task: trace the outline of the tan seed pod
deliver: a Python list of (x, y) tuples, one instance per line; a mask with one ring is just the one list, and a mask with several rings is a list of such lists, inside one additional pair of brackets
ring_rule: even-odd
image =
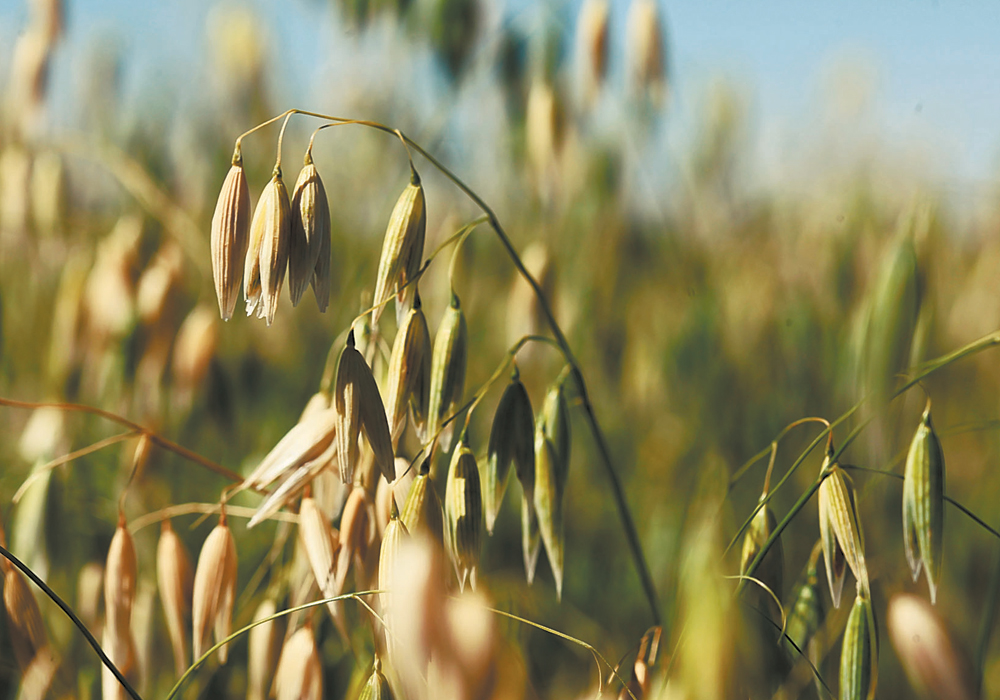
[(446, 484), (445, 506), (446, 528), (446, 543), (457, 573), (460, 585), (464, 589), (467, 578), (475, 590), (477, 573), (482, 544), (483, 524), (482, 494), (478, 467), (474, 455), (464, 438), (453, 453)]
[(558, 484), (558, 460), (553, 444), (540, 429), (535, 432), (535, 455), (536, 475), (534, 507), (539, 531), (556, 584), (557, 596), (561, 599), (563, 576), (564, 544), (563, 500)]
[(358, 439), (362, 429), (375, 455), (376, 464), (389, 483), (395, 481), (395, 471), (393, 447), (383, 402), (370, 368), (356, 348), (355, 348), (353, 328), (348, 335), (347, 342), (338, 362), (334, 397), (337, 413), (337, 448), (342, 480), (347, 484), (353, 480), (354, 469), (358, 458)]
[[(408, 535), (405, 525), (401, 521), (393, 499), (391, 506), (391, 515), (382, 540), (380, 548), (378, 565), (377, 588), (381, 591), (380, 598), (381, 611), (388, 630), (392, 630), (394, 626), (391, 603), (393, 596), (390, 589), (395, 583), (396, 579), (395, 572), (398, 565), (398, 557), (401, 543)], [(387, 632), (386, 642), (389, 647), (393, 647), (393, 636)]]
[(250, 242), (245, 269), (244, 284), (247, 306), (247, 316), (255, 312), (270, 325), (274, 317), (288, 262), (288, 249), (290, 234), (290, 204), (287, 191), (283, 183), (281, 169), (276, 164), (270, 181), (260, 196), (250, 227)]
[(578, 17), (577, 34), (578, 50), (581, 64), (580, 69), (585, 102), (590, 103), (596, 98), (606, 77), (608, 58), (608, 44), (610, 7), (607, 0), (586, 0), (582, 6)]
[[(109, 659), (130, 682), (134, 682), (136, 674), (136, 656), (135, 645), (130, 634), (122, 638), (118, 637), (110, 627), (105, 626), (102, 637), (102, 646)], [(107, 667), (102, 665), (101, 672), (102, 700), (128, 700), (129, 696), (118, 679)]]
[(415, 478), (410, 488), (400, 517), (407, 530), (415, 535), (419, 533), (425, 533), (431, 536), (439, 545), (443, 546), (444, 538), (442, 506), (438, 497), (429, 473), (431, 459), (427, 458), (422, 462), (419, 473)]
[(218, 342), (218, 329), (212, 312), (206, 306), (197, 306), (186, 318), (179, 329), (174, 343), (172, 369), (175, 390), (182, 401), (189, 401), (201, 386), (208, 372), (209, 366), (215, 355)]
[[(192, 605), (193, 631), (193, 655), (196, 660), (202, 656), (207, 646), (210, 629), (214, 626), (216, 643), (228, 636), (231, 629), (231, 620), (235, 596), (237, 560), (234, 540), (223, 513), (219, 522), (206, 539), (199, 556), (194, 579)], [(227, 644), (218, 649), (220, 663), (227, 663)]]
[(398, 476), (395, 482), (390, 485), (383, 476), (379, 475), (375, 493), (374, 504), (377, 528), (381, 537), (390, 519), (391, 503), (394, 499), (397, 504), (403, 504), (418, 473), (418, 467), (411, 468), (409, 460), (396, 456), (395, 461), (395, 468)]
[(533, 501), (535, 474), (534, 443), (534, 416), (527, 392), (515, 369), (512, 380), (505, 390), (495, 412), (488, 445), (488, 458), (484, 482), (484, 505), (487, 531), (492, 535), (494, 526), (506, 489), (510, 466), (513, 462), (526, 497)]
[[(452, 414), (462, 398), (464, 391), (468, 349), (468, 336), (466, 323), (458, 297), (453, 291), (451, 297), (451, 302), (442, 320), (435, 337), (431, 366), (431, 375), (429, 395), (427, 434), (430, 439), (437, 433), (442, 422)], [(453, 426), (452, 422), (441, 432), (440, 439), (442, 449), (446, 452), (450, 451)]]
[[(330, 598), (340, 595), (342, 591), (338, 586), (336, 565), (339, 546), (339, 536), (330, 524), (311, 496), (302, 498), (299, 514), (299, 533), (318, 587), (323, 597)], [(333, 619), (337, 621), (340, 615), (336, 603), (329, 603), (327, 607)]]
[[(413, 308), (408, 313), (394, 341), (388, 368), (387, 417), (394, 447), (405, 429), (408, 404), (414, 406), (413, 413), (416, 421), (426, 421), (430, 385), (431, 347), (429, 330), (421, 307), (419, 295), (415, 297)], [(425, 426), (417, 425), (416, 430), (420, 433), (424, 432)]]
[[(313, 162), (310, 149), (305, 154), (303, 167), (299, 174), (292, 194), (289, 251), (289, 292), (293, 306), (297, 306), (303, 294), (313, 279), (322, 250), (326, 246), (329, 256), (329, 239), (331, 235), (331, 223), (329, 207), (324, 185)], [(321, 310), (325, 309), (326, 304), (321, 302)]]
[(411, 164), (411, 181), (400, 196), (392, 212), (381, 252), (374, 297), (375, 308), (372, 317), (373, 325), (377, 325), (384, 307), (383, 303), (393, 294), (398, 293), (397, 304), (397, 316), (401, 316), (401, 310), (409, 310), (405, 300), (412, 297), (412, 291), (400, 290), (405, 285), (414, 280), (421, 264), (426, 228), (426, 214), (424, 193), (419, 176)]
[(224, 181), (212, 220), (211, 243), (213, 274), (220, 311), (223, 320), (229, 320), (235, 307), (244, 275), (244, 269), (250, 237), (250, 196), (239, 145), (233, 155), (231, 168)]
[(867, 597), (859, 592), (854, 602), (845, 628), (841, 654), (840, 673), (840, 699), (845, 700), (870, 700), (874, 697), (877, 684), (877, 653), (876, 646), (873, 642), (875, 638), (874, 621), (871, 604)]
[(976, 687), (975, 670), (967, 651), (960, 643), (960, 639), (926, 601), (916, 595), (898, 594), (890, 599), (887, 612), (887, 625), (891, 641), (911, 685), (923, 697), (956, 700), (976, 700), (979, 696)]
[[(279, 651), (280, 634), (277, 620), (268, 620), (252, 628), (249, 632), (247, 674), (247, 700), (267, 700), (269, 689), (273, 679)], [(261, 602), (254, 614), (253, 620), (256, 622), (273, 616), (278, 610), (274, 601), (269, 598)]]
[(818, 494), (820, 531), (830, 590), (835, 607), (839, 607), (845, 574), (845, 564), (851, 569), (866, 597), (870, 597), (869, 579), (865, 561), (864, 548), (853, 489), (842, 469), (836, 463), (830, 464), (833, 449), (832, 445), (823, 465), (822, 472), (830, 471), (821, 483)]
[(935, 601), (943, 549), (944, 494), (945, 469), (944, 458), (940, 443), (931, 423), (929, 399), (921, 423), (912, 440), (905, 464), (903, 494), (903, 525), (905, 554), (915, 582), (922, 567), (926, 574), (932, 605)]
[(23, 574), (3, 559), (3, 565), (5, 570), (4, 577), (3, 595), (8, 632), (17, 662), (22, 672), (26, 672), (33, 660), (47, 645), (47, 638), (38, 603), (33, 595)]
[(360, 694), (359, 700), (393, 700), (394, 697), (388, 682), (381, 670), (381, 660), (376, 656), (374, 662), (372, 674)]
[(190, 615), (193, 578), (191, 563), (186, 549), (168, 519), (163, 521), (157, 549), (157, 579), (175, 662), (175, 671), (178, 677), (182, 675), (188, 664), (187, 623)]
[(340, 541), (341, 545), (337, 567), (338, 586), (342, 587), (352, 560), (363, 560), (368, 546), (370, 532), (374, 529), (371, 521), (373, 508), (367, 492), (362, 486), (355, 486), (346, 500), (340, 522)]
[(20, 689), (17, 696), (18, 700), (41, 700), (46, 697), (58, 666), (58, 660), (49, 648), (44, 648), (36, 655), (27, 669), (23, 672)]
[(289, 637), (283, 646), (274, 679), (274, 691), (276, 700), (322, 700), (323, 692), (322, 665), (311, 626), (307, 624)]
[(633, 0), (629, 8), (626, 20), (628, 41), (628, 71), (632, 91), (645, 96), (655, 105), (662, 104), (667, 97), (666, 71), (664, 54), (665, 50), (661, 20), (655, 0)]
[(137, 562), (133, 539), (126, 526), (124, 515), (120, 513), (117, 527), (110, 546), (105, 569), (106, 573), (104, 583), (106, 626), (114, 638), (116, 646), (125, 646), (131, 634), (130, 630), (131, 616), (136, 594)]

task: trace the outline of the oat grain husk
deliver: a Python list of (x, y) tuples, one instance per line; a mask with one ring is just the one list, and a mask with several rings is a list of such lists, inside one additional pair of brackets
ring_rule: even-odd
[(355, 347), (353, 330), (348, 333), (347, 342), (339, 358), (335, 383), (334, 401), (337, 412), (337, 450), (342, 480), (346, 483), (352, 483), (358, 456), (358, 439), (362, 430), (373, 451), (376, 463), (386, 480), (391, 484), (395, 479), (394, 452), (385, 409), (377, 384), (367, 363)]
[(445, 506), (446, 530), (446, 543), (458, 576), (460, 585), (463, 589), (468, 579), (475, 588), (482, 543), (483, 521), (482, 494), (478, 467), (473, 453), (464, 439), (453, 452), (446, 485)]
[(193, 582), (193, 572), (187, 551), (168, 519), (163, 521), (157, 549), (157, 577), (160, 599), (162, 603), (174, 657), (176, 674), (179, 678), (188, 666), (187, 627), (190, 617)]
[(213, 275), (222, 320), (229, 320), (235, 308), (244, 274), (244, 268), (249, 242), (250, 218), (250, 196), (240, 150), (238, 146), (232, 158), (232, 165), (223, 184), (213, 217), (211, 231), (211, 247)]
[[(429, 395), (427, 435), (431, 438), (437, 433), (442, 423), (452, 414), (460, 403), (464, 392), (468, 352), (468, 335), (466, 323), (457, 294), (452, 292), (451, 300), (435, 336), (431, 366), (431, 377)], [(450, 424), (441, 431), (440, 444), (445, 452), (450, 451), (454, 424)]]
[(397, 317), (402, 318), (413, 297), (412, 285), (402, 288), (414, 279), (421, 265), (426, 228), (426, 213), (424, 192), (418, 175), (411, 165), (411, 180), (397, 201), (388, 224), (380, 258), (374, 296), (375, 309), (372, 316), (373, 325), (377, 325), (384, 308), (383, 302), (387, 301), (393, 294), (397, 294)]
[[(208, 646), (210, 630), (214, 629), (216, 642), (220, 641), (230, 634), (236, 584), (237, 560), (234, 540), (223, 513), (219, 522), (206, 539), (199, 556), (193, 584), (192, 614), (193, 636), (193, 657), (199, 659)], [(220, 663), (224, 664), (228, 656), (228, 645), (223, 645), (218, 651)]]
[(502, 396), (495, 412), (488, 445), (488, 456), (484, 479), (484, 505), (487, 531), (492, 535), (495, 521), (505, 494), (511, 464), (513, 464), (525, 495), (531, 501), (534, 497), (535, 466), (534, 443), (534, 416), (527, 392), (515, 371), (514, 376)]
[(929, 400), (919, 425), (911, 443), (905, 463), (903, 494), (903, 517), (904, 551), (915, 582), (922, 568), (926, 574), (932, 605), (936, 600), (937, 586), (940, 580), (943, 536), (945, 463), (940, 443), (931, 423), (930, 406)]
[(291, 220), (288, 193), (283, 182), (280, 166), (275, 166), (271, 179), (264, 189), (258, 201), (250, 227), (250, 239), (245, 270), (244, 285), (248, 315), (255, 313), (269, 325), (273, 322), (288, 263), (288, 252)]
[[(289, 293), (293, 306), (297, 306), (306, 289), (314, 279), (321, 254), (325, 248), (329, 256), (329, 241), (331, 234), (330, 210), (324, 185), (312, 159), (311, 152), (307, 151), (304, 158), (304, 166), (300, 172), (293, 190), (291, 202), (291, 214), (289, 252)], [(322, 303), (317, 292), (317, 299), (322, 311), (326, 306), (325, 299)], [(330, 264), (327, 259), (327, 271)]]

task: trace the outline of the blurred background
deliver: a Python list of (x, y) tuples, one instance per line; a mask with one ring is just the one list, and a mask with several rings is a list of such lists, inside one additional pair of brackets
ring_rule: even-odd
[[(736, 685), (766, 698), (781, 681), (741, 645), (732, 607), (707, 612), (695, 602), (708, 579), (726, 601), (741, 544), (722, 554), (761, 495), (766, 458), (733, 483), (730, 477), (792, 421), (807, 416), (838, 417), (869, 391), (884, 392), (905, 369), (964, 345), (1000, 327), (1000, 46), (1000, 7), (988, 2), (844, 3), (807, 7), (788, 1), (672, 3), (650, 0), (541, 2), (466, 0), (301, 0), (241, 3), (7, 0), (0, 9), (0, 396), (28, 401), (75, 401), (120, 413), (239, 473), (247, 474), (294, 423), (323, 376), (328, 354), (370, 298), (386, 222), (408, 175), (406, 154), (392, 137), (353, 125), (322, 131), (313, 155), (327, 188), (333, 223), (332, 304), (322, 316), (309, 298), (293, 309), (284, 294), (273, 328), (253, 319), (218, 320), (209, 253), (210, 217), (238, 135), (291, 107), (391, 124), (424, 146), (488, 201), (550, 297), (583, 369), (626, 491), (660, 598), (667, 657), (685, 626), (699, 625), (704, 652), (676, 664), (681, 697), (727, 697)], [(524, 585), (516, 498), (510, 496), (484, 551), (483, 580), (496, 605), (595, 644), (605, 655), (630, 667), (639, 638), (652, 623), (590, 434), (572, 410), (573, 441), (566, 501), (566, 573), (561, 605), (544, 564), (533, 587)], [(81, 571), (105, 558), (135, 446), (127, 441), (44, 473), (18, 503), (1, 509), (12, 548), (70, 600), (84, 593)], [(988, 350), (924, 381), (948, 463), (947, 491), (996, 528), (998, 358)], [(461, 297), (470, 332), (467, 396), (482, 384), (521, 334), (544, 331), (538, 311), (491, 232), (482, 227), (463, 246), (452, 284)], [(1000, 694), (1000, 649), (991, 635), (1000, 543), (953, 509), (946, 513), (945, 564), (936, 607), (985, 679), (986, 697)], [(0, 489), (6, 502), (33, 469), (117, 432), (110, 423), (77, 415), (3, 408)], [(903, 554), (899, 480), (856, 473), (878, 616), (893, 593), (927, 589), (911, 581)], [(519, 650), (531, 697), (576, 697), (594, 689), (590, 654), (539, 632), (504, 622), (499, 629)], [(154, 451), (126, 502), (130, 519), (173, 503), (215, 501), (226, 481), (168, 453)], [(925, 401), (916, 388), (886, 409), (844, 456), (850, 464), (897, 472)], [(418, 157), (429, 209), (426, 254), (479, 213), (459, 191)], [(73, 692), (91, 698), (100, 670), (66, 622), (42, 603)], [(786, 601), (819, 533), (813, 503), (784, 537)], [(535, 411), (563, 364), (548, 347), (530, 346), (518, 359)], [(254, 201), (271, 173), (277, 126), (247, 137), (242, 150)], [(267, 555), (275, 529), (236, 526), (242, 587)], [(448, 304), (447, 251), (429, 269), (420, 289), (432, 333)], [(328, 685), (341, 697), (357, 672), (325, 622)], [(284, 137), (285, 182), (290, 184), (317, 120), (296, 116)], [(818, 451), (771, 501), (779, 519), (819, 472)], [(889, 644), (882, 643), (880, 696), (913, 696)], [(242, 693), (240, 645), (228, 667), (205, 675), (198, 692)], [(803, 426), (781, 442), (774, 469), (780, 476), (819, 430)], [(498, 387), (472, 420), (473, 449), (483, 457)], [(172, 666), (152, 659), (141, 682), (151, 697), (170, 688)], [(816, 666), (836, 691), (839, 631), (833, 630)], [(155, 534), (137, 532), (140, 579), (153, 583)], [(211, 526), (192, 519), (177, 530), (195, 552)], [(0, 684), (12, 696), (20, 674), (8, 653), (0, 659)], [(693, 688), (706, 658), (718, 660), (717, 686)], [(249, 592), (236, 621), (249, 622), (257, 598)], [(164, 634), (157, 607), (146, 638)], [(816, 696), (809, 679), (784, 691)]]

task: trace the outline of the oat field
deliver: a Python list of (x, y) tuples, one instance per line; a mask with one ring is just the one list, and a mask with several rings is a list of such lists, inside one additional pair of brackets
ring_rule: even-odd
[(667, 136), (677, 105), (668, 16), (654, 0), (588, 0), (544, 14), (541, 27), (492, 18), (493, 5), (472, 0), (338, 0), (330, 5), (360, 61), (302, 103), (285, 101), (280, 45), (262, 17), (240, 5), (211, 9), (204, 36), (210, 60), (187, 97), (127, 98), (120, 78), (128, 59), (101, 45), (78, 71), (78, 103), (67, 117), (54, 91), (74, 30), (72, 1), (33, 0), (0, 64), (5, 97), (0, 142), (0, 698), (368, 698), (484, 700), (488, 698), (986, 698), (1000, 696), (1000, 649), (995, 632), (1000, 585), (1000, 400), (1000, 204), (993, 186), (957, 195), (886, 152), (859, 162), (827, 161), (791, 188), (754, 183), (745, 92), (723, 79), (701, 87), (694, 129)]

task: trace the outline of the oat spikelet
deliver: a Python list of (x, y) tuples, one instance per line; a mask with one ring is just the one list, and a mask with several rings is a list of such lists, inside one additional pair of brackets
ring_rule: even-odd
[(488, 458), (484, 482), (484, 504), (487, 530), (491, 535), (506, 490), (510, 467), (513, 462), (524, 492), (529, 501), (534, 499), (535, 464), (534, 451), (534, 417), (529, 398), (515, 368), (511, 382), (505, 390), (495, 412), (488, 445)]
[(211, 243), (213, 274), (220, 311), (223, 320), (230, 320), (235, 307), (244, 273), (244, 268), (249, 242), (250, 216), (250, 196), (239, 145), (233, 155), (231, 168), (224, 181), (212, 220)]
[[(131, 630), (131, 617), (136, 595), (137, 563), (133, 539), (126, 526), (124, 515), (120, 512), (118, 524), (109, 549), (104, 585), (106, 622), (104, 632), (105, 652), (122, 673), (128, 674), (135, 666), (135, 648)], [(125, 697), (124, 689), (115, 676), (105, 669), (102, 673), (102, 694), (105, 700), (113, 700)]]
[(580, 9), (577, 28), (577, 38), (583, 94), (583, 98), (588, 105), (595, 100), (606, 77), (608, 60), (608, 43), (610, 6), (608, 0), (586, 0)]
[(337, 568), (337, 586), (342, 590), (352, 560), (363, 560), (367, 549), (371, 533), (374, 528), (372, 523), (373, 511), (373, 506), (366, 490), (360, 486), (354, 486), (345, 503), (340, 523), (340, 546)]
[(445, 506), (447, 545), (458, 576), (460, 585), (463, 589), (467, 579), (471, 580), (472, 588), (476, 588), (476, 579), (482, 543), (483, 525), (482, 495), (478, 467), (473, 453), (463, 437), (462, 442), (456, 447), (450, 465), (446, 486)]
[(877, 645), (873, 644), (875, 638), (874, 619), (871, 604), (867, 597), (859, 592), (854, 602), (845, 628), (841, 654), (840, 673), (840, 699), (845, 700), (871, 700), (874, 696), (877, 683)]
[(421, 308), (419, 295), (415, 296), (413, 308), (408, 313), (394, 341), (388, 368), (387, 417), (394, 446), (405, 429), (408, 404), (412, 406), (418, 434), (424, 432), (429, 398), (431, 357), (430, 336), (426, 320)]
[[(437, 432), (442, 422), (453, 413), (462, 398), (464, 392), (468, 347), (468, 336), (465, 318), (460, 306), (459, 297), (452, 291), (450, 304), (442, 320), (435, 337), (431, 366), (431, 376), (429, 396), (427, 435), (432, 438)], [(440, 438), (441, 446), (446, 453), (450, 450), (453, 428), (452, 422), (441, 433)]]
[[(535, 451), (536, 477), (534, 506), (539, 533), (544, 544), (550, 566), (556, 583), (557, 595), (561, 599), (563, 572), (564, 545), (563, 500), (558, 484), (557, 469), (557, 457), (552, 443), (539, 429), (535, 436)], [(529, 581), (533, 576), (533, 562), (529, 572)], [(530, 556), (537, 557), (537, 553), (532, 552)], [(529, 557), (529, 552), (525, 551), (525, 556)]]
[(163, 606), (175, 661), (175, 671), (178, 677), (182, 675), (188, 664), (187, 631), (187, 623), (190, 614), (193, 579), (190, 559), (185, 548), (168, 519), (163, 521), (157, 551), (157, 577), (160, 597)]
[(334, 399), (337, 412), (337, 449), (342, 481), (351, 484), (358, 457), (358, 439), (362, 429), (375, 455), (376, 464), (389, 483), (395, 481), (395, 470), (393, 448), (384, 405), (370, 368), (356, 348), (353, 329), (348, 334), (347, 342), (338, 362)]
[(400, 196), (391, 215), (381, 253), (374, 295), (373, 325), (377, 325), (384, 307), (383, 303), (393, 294), (397, 293), (397, 316), (401, 317), (403, 311), (408, 310), (407, 300), (413, 298), (413, 291), (408, 287), (400, 292), (403, 286), (415, 279), (422, 260), (426, 226), (426, 214), (424, 193), (419, 176), (411, 164), (411, 181)]
[(429, 474), (431, 459), (427, 458), (422, 462), (419, 473), (414, 479), (404, 504), (400, 517), (407, 530), (412, 534), (423, 533), (429, 534), (441, 547), (444, 541), (443, 516), (442, 506)]
[[(248, 674), (247, 687), (247, 700), (267, 700), (269, 690), (273, 678), (279, 650), (278, 645), (280, 638), (277, 620), (270, 620), (252, 628), (249, 633), (247, 670)], [(273, 616), (278, 610), (274, 601), (268, 597), (259, 605), (252, 620), (257, 621)]]
[[(817, 540), (806, 566), (793, 591), (791, 608), (788, 612), (786, 635), (801, 651), (806, 652), (810, 643), (824, 619), (824, 608), (818, 572), (818, 564), (822, 551), (822, 540)], [(789, 652), (794, 651), (788, 645)]]
[(931, 603), (935, 602), (941, 564), (943, 535), (945, 467), (943, 454), (940, 443), (931, 423), (929, 399), (921, 422), (911, 442), (905, 465), (903, 493), (903, 526), (905, 555), (915, 582), (922, 567), (925, 572), (930, 592)]
[(320, 658), (311, 627), (307, 624), (289, 637), (283, 646), (274, 679), (274, 689), (276, 700), (323, 700), (322, 668)]
[(109, 549), (104, 586), (106, 618), (107, 627), (122, 641), (130, 636), (131, 615), (136, 593), (137, 563), (133, 539), (126, 526), (124, 515), (120, 513), (118, 524)]
[(395, 572), (398, 565), (399, 551), (403, 539), (408, 537), (408, 531), (400, 519), (394, 499), (391, 502), (390, 521), (386, 528), (381, 544), (379, 556), (377, 582), (377, 588), (383, 592), (380, 596), (380, 603), (382, 615), (388, 629), (386, 633), (386, 644), (390, 649), (394, 646), (392, 633), (394, 622), (391, 602), (394, 597), (390, 590), (396, 580)]
[[(318, 587), (323, 597), (328, 598), (340, 595), (342, 591), (338, 586), (336, 566), (339, 544), (339, 535), (332, 527), (312, 497), (308, 496), (302, 499), (299, 512), (299, 533)], [(328, 603), (327, 607), (334, 620), (338, 622), (340, 615), (336, 603)]]
[[(219, 522), (207, 538), (200, 553), (194, 577), (192, 607), (193, 629), (193, 657), (199, 659), (207, 647), (210, 628), (214, 626), (216, 643), (228, 636), (231, 630), (231, 619), (235, 596), (237, 565), (235, 543), (223, 512)], [(228, 650), (226, 644), (219, 649), (219, 663), (226, 663)]]
[(256, 312), (258, 317), (266, 319), (267, 325), (272, 324), (288, 262), (288, 248), (290, 236), (290, 205), (287, 191), (283, 182), (280, 167), (276, 165), (270, 181), (263, 191), (258, 201), (250, 227), (250, 243), (247, 255), (244, 282), (248, 316)]
[(7, 626), (17, 662), (24, 674), (35, 658), (47, 646), (47, 637), (43, 624), (39, 606), (23, 574), (3, 559), (3, 566), (5, 570), (4, 577), (3, 596), (6, 615)]
[(628, 10), (627, 22), (628, 70), (632, 91), (643, 95), (655, 105), (660, 106), (668, 96), (668, 87), (666, 79), (665, 50), (661, 21), (655, 0), (633, 0)]
[[(328, 256), (331, 231), (330, 212), (325, 188), (312, 159), (311, 150), (307, 150), (304, 159), (304, 166), (300, 172), (294, 188), (291, 203), (291, 220), (288, 258), (289, 292), (293, 306), (297, 306), (305, 290), (313, 280), (321, 252), (326, 248)], [(325, 310), (327, 300), (321, 300), (317, 291), (317, 300), (321, 311)]]
[[(744, 538), (740, 568), (741, 575), (745, 574), (749, 566), (757, 556), (764, 544), (776, 528), (777, 524), (776, 516), (768, 504), (763, 503), (753, 518)], [(783, 585), (783, 552), (780, 536), (772, 545), (754, 573), (754, 578), (762, 582), (781, 600)], [(765, 606), (773, 602), (765, 591), (760, 591), (766, 598)]]
[(360, 694), (359, 700), (393, 700), (394, 697), (388, 682), (381, 670), (381, 661), (377, 655), (374, 661), (372, 674)]
[(887, 625), (891, 641), (911, 685), (923, 697), (956, 700), (975, 700), (979, 697), (975, 683), (975, 669), (966, 649), (960, 644), (960, 639), (947, 624), (924, 599), (913, 595), (897, 594), (890, 599), (887, 612)]
[(865, 559), (863, 542), (856, 507), (854, 491), (842, 469), (836, 463), (830, 464), (833, 449), (832, 444), (823, 465), (822, 472), (830, 472), (820, 485), (818, 497), (820, 530), (825, 562), (831, 594), (835, 607), (839, 607), (845, 574), (845, 565), (851, 569), (859, 583), (860, 590), (870, 599), (869, 581)]

